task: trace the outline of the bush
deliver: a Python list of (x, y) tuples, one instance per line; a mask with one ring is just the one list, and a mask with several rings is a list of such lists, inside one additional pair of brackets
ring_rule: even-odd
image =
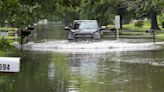
[(162, 24), (162, 28), (164, 28), (164, 21), (160, 24)]
[(139, 27), (143, 27), (144, 23), (143, 21), (137, 21), (134, 25), (134, 26)]
[(9, 42), (8, 43), (7, 39), (1, 38), (0, 41), (0, 51), (6, 51), (11, 48), (11, 46)]

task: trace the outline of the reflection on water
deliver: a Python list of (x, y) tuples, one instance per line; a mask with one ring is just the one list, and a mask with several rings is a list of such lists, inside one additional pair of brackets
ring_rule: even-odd
[(164, 72), (164, 68), (163, 66), (164, 62), (164, 58), (163, 56), (164, 52), (160, 51), (142, 51), (138, 52), (112, 52), (104, 54), (63, 54), (59, 53), (37, 52), (26, 52), (22, 63), (21, 72), (19, 73), (0, 75), (0, 92), (163, 92), (164, 78), (163, 76)]
[(39, 25), (36, 27), (36, 31), (33, 32), (31, 38), (32, 41), (37, 42), (41, 42), (45, 40), (46, 39), (50, 40), (55, 39), (59, 40), (62, 39), (66, 39), (66, 35), (67, 33), (68, 32), (64, 31), (64, 26), (61, 24), (55, 24), (52, 22), (53, 23), (49, 22), (48, 23), (48, 24), (43, 25)]

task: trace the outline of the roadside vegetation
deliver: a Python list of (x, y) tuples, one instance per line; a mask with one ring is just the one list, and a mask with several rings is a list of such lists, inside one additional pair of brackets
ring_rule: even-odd
[[(13, 46), (12, 45), (13, 40), (11, 40), (4, 38), (0, 38), (0, 56), (13, 56), (14, 55), (17, 56), (21, 54), (20, 51)], [(13, 54), (13, 53), (14, 53), (15, 54)]]
[(17, 30), (17, 28), (13, 27), (0, 27), (0, 30), (4, 30), (13, 31)]
[[(139, 0), (1, 0), (0, 3), (0, 10), (2, 14), (0, 16), (0, 30), (7, 30), (11, 33), (17, 28), (21, 28), (21, 29), (26, 27), (29, 25), (33, 25), (39, 21), (43, 19), (47, 19), (53, 21), (60, 21), (64, 23), (64, 24), (68, 26), (73, 20), (80, 19), (91, 19), (98, 20), (100, 24), (100, 25), (105, 26), (109, 25), (114, 24), (114, 21), (115, 15), (120, 15), (121, 22), (120, 27), (121, 25), (121, 30), (129, 30), (134, 31), (132, 30), (136, 30), (140, 32), (135, 32), (131, 33), (128, 31), (128, 34), (127, 32), (123, 32), (120, 34), (126, 34), (130, 35), (132, 34), (136, 34), (140, 35), (141, 30), (144, 34), (144, 31), (152, 29), (155, 30), (164, 30), (162, 27), (164, 27), (164, 4), (163, 0), (145, 0), (147, 1)], [(14, 39), (14, 36), (9, 36), (5, 38), (8, 39)], [(131, 22), (131, 20), (136, 20), (136, 22)], [(145, 23), (144, 19), (148, 19)], [(10, 27), (3, 27), (7, 25)], [(162, 34), (158, 37), (162, 37)]]
[[(130, 37), (128, 36), (133, 37), (151, 37), (152, 35), (150, 32), (146, 33), (146, 31), (151, 30), (150, 27), (151, 27), (151, 23), (150, 19), (146, 19), (148, 18), (141, 20), (131, 20), (129, 23), (123, 24), (121, 29), (120, 30), (120, 35), (124, 37)], [(157, 16), (157, 17), (159, 28), (161, 30), (156, 30), (156, 38), (162, 40), (164, 40), (164, 22), (163, 24), (164, 20), (164, 13), (161, 14)], [(113, 24), (113, 25), (110, 24), (108, 25), (107, 26), (108, 29), (112, 29), (116, 26)]]

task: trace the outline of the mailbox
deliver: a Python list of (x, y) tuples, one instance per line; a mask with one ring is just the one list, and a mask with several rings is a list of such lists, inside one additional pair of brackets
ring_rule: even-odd
[(0, 72), (19, 72), (20, 70), (20, 58), (14, 57), (0, 57)]

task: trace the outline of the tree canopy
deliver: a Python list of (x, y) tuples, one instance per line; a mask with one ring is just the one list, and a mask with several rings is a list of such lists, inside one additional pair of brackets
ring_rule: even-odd
[(122, 0), (123, 3), (128, 6), (127, 10), (129, 11), (133, 11), (134, 16), (137, 18), (144, 18), (146, 17), (151, 19), (151, 29), (158, 30), (159, 28), (157, 22), (157, 15), (161, 13), (161, 12), (164, 8), (163, 0)]
[(1, 0), (0, 3), (0, 13), (1, 11), (0, 19), (0, 23), (4, 23), (5, 21), (9, 23), (14, 24), (17, 26), (19, 26), (31, 24), (36, 22), (40, 19), (47, 18), (48, 15), (53, 14), (54, 14), (55, 8), (55, 0)]
[[(146, 17), (151, 19), (152, 23), (151, 29), (159, 29), (157, 22), (156, 17), (160, 12), (164, 10), (164, 4), (163, 0), (0, 0), (0, 22), (1, 24), (7, 22), (13, 24), (17, 25), (15, 26), (26, 25), (31, 24), (36, 22), (40, 19), (44, 19), (53, 18), (59, 19), (67, 24), (69, 24), (69, 22), (71, 22), (76, 19), (94, 19), (98, 20), (101, 25), (106, 25), (113, 22), (115, 14), (116, 15), (120, 15), (122, 20), (123, 19), (128, 17), (129, 18), (144, 18)], [(53, 16), (55, 16), (56, 17), (51, 17)]]

